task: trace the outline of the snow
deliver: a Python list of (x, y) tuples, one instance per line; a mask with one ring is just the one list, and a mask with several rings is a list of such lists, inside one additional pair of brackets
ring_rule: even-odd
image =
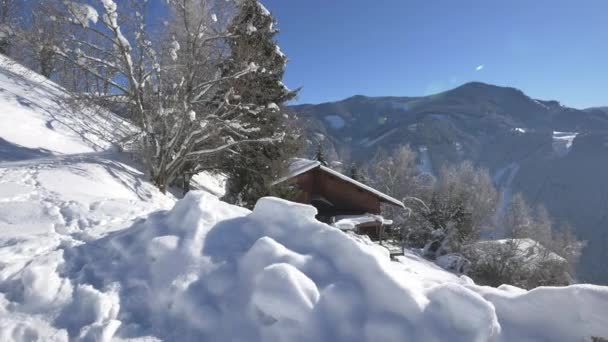
[[(0, 341), (453, 341), (547, 341), (564, 342), (589, 340), (591, 336), (608, 337), (608, 287), (581, 285), (558, 288), (545, 287), (527, 291), (510, 286), (496, 288), (477, 286), (468, 277), (455, 275), (407, 250), (393, 263), (385, 249), (360, 236), (348, 234), (316, 220), (316, 208), (269, 197), (259, 200), (253, 211), (225, 203), (206, 191), (192, 191), (178, 201), (155, 190), (143, 173), (102, 139), (90, 139), (94, 131), (115, 131), (121, 121), (111, 116), (82, 128), (78, 124), (89, 123), (87, 111), (61, 111), (62, 89), (33, 75), (13, 74), (8, 64), (0, 65), (0, 86), (6, 90), (0, 102), (8, 113), (0, 115), (0, 136), (3, 140), (0, 157)], [(70, 125), (38, 125), (51, 115), (63, 117)], [(19, 110), (19, 120), (30, 122), (32, 127), (5, 128), (16, 121), (13, 111)], [(319, 164), (302, 159), (296, 166), (300, 170)], [(26, 98), (32, 105), (21, 108), (15, 96)]]
[(195, 121), (196, 119), (196, 112), (194, 110), (190, 110), (188, 113), (189, 120), (191, 121)]
[(101, 109), (77, 109), (66, 101), (67, 94), (62, 88), (5, 57), (0, 54), (0, 101), (3, 109), (0, 113), (0, 160), (15, 160), (24, 157), (40, 157), (52, 154), (68, 154), (101, 151), (110, 147), (112, 141), (131, 132), (130, 124)]
[(264, 16), (271, 16), (271, 14), (269, 10), (262, 4), (258, 1), (257, 4), (261, 11)]
[(71, 13), (75, 16), (75, 20), (83, 26), (88, 27), (91, 23), (96, 24), (98, 21), (99, 15), (95, 8), (89, 5), (85, 4), (72, 3), (68, 3)]
[(273, 111), (279, 111), (280, 109), (280, 107), (275, 103), (271, 103), (267, 105), (267, 108)]
[(438, 265), (444, 269), (452, 271), (458, 273), (464, 273), (467, 269), (470, 263), (467, 259), (460, 255), (456, 254), (447, 254), (438, 257), (435, 261), (437, 265)]
[(398, 129), (397, 128), (393, 128), (384, 133), (377, 137), (372, 139), (368, 138), (362, 139), (360, 143), (362, 145), (366, 147), (371, 147), (375, 145), (382, 140), (390, 136), (398, 131)]
[(216, 174), (208, 172), (202, 172), (193, 176), (190, 183), (192, 189), (196, 189), (205, 191), (220, 198), (224, 196), (226, 191), (227, 176), (220, 174)]
[(286, 55), (284, 54), (279, 46), (280, 45), (275, 45), (275, 52), (282, 58), (286, 58)]
[(254, 24), (248, 23), (247, 29), (247, 33), (249, 34), (253, 34), (253, 33), (257, 32), (257, 28), (253, 25)]
[(385, 220), (382, 216), (370, 214), (363, 215), (348, 215), (336, 216), (335, 219), (336, 221), (331, 225), (342, 230), (352, 230), (356, 229), (360, 225), (370, 223), (378, 222), (382, 224), (389, 225), (393, 223), (391, 220)]
[(565, 341), (580, 340), (592, 335), (605, 336), (608, 332), (608, 288), (580, 285), (563, 288), (541, 288), (527, 292), (513, 287), (493, 288), (475, 286), (468, 278), (455, 276), (408, 253), (394, 263), (376, 248), (315, 220), (316, 209), (274, 198), (263, 198), (252, 211), (227, 204), (204, 192), (191, 192), (170, 210), (158, 212), (124, 230), (91, 242), (62, 247), (38, 257), (13, 277), (26, 285), (21, 296), (16, 295), (20, 288), (4, 280), (0, 283), (6, 298), (12, 298), (4, 313), (12, 318), (25, 313), (42, 320), (34, 325), (42, 331), (54, 329), (59, 336), (97, 340), (119, 340), (128, 338), (193, 341), (206, 340), (288, 341), (396, 340), (435, 341), (514, 341), (537, 340)]
[(0, 135), (0, 341), (66, 341), (69, 335), (67, 330), (58, 330), (49, 315), (55, 315), (75, 298), (82, 299), (84, 317), (93, 317), (82, 338), (95, 340), (112, 335), (118, 323), (102, 312), (100, 316), (87, 316), (86, 312), (103, 311), (108, 294), (100, 294), (101, 304), (94, 302), (91, 293), (86, 286), (74, 285), (57, 271), (64, 266), (64, 248), (84, 243), (132, 225), (137, 218), (157, 210), (170, 207), (174, 202), (173, 198), (160, 194), (156, 188), (147, 182), (144, 174), (132, 166), (127, 157), (115, 151), (111, 143), (134, 132), (128, 123), (105, 110), (70, 105), (67, 92), (52, 82), (26, 69), (5, 57), (0, 56)]
[(573, 132), (562, 132), (554, 131), (553, 134), (553, 144), (552, 144), (554, 152), (559, 156), (563, 156), (567, 155), (571, 148), (574, 140), (579, 133)]
[(174, 39), (171, 43), (171, 45), (169, 51), (172, 61), (177, 61), (178, 57), (178, 52), (180, 49), (181, 48), (179, 42), (178, 42)]
[(534, 102), (538, 105), (544, 108), (545, 109), (550, 109), (550, 107), (543, 103), (535, 99), (533, 99), (533, 103)]
[(478, 242), (474, 245), (480, 247), (479, 251), (489, 251), (497, 247), (494, 246), (504, 245), (509, 242), (518, 253), (518, 258), (524, 259), (526, 266), (531, 266), (541, 261), (549, 259), (560, 262), (567, 262), (562, 257), (552, 252), (550, 252), (543, 246), (540, 243), (528, 238), (522, 239), (503, 239), (483, 241)]

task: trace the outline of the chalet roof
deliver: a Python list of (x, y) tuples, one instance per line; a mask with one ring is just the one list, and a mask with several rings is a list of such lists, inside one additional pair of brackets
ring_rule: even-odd
[(322, 164), (321, 162), (317, 161), (299, 158), (295, 158), (291, 163), (287, 175), (274, 182), (273, 185), (278, 184), (310, 171), (314, 169), (318, 169), (324, 172), (328, 173), (361, 189), (364, 191), (371, 193), (379, 197), (381, 201), (393, 204), (400, 207), (405, 208), (404, 204), (398, 200), (349, 177)]

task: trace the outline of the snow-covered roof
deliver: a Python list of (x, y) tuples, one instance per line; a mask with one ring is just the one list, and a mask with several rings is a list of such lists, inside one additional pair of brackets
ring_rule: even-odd
[(378, 222), (384, 225), (389, 225), (393, 223), (391, 220), (386, 220), (381, 215), (367, 214), (361, 215), (344, 215), (335, 217), (336, 221), (331, 225), (342, 230), (354, 230), (359, 226), (368, 223)]
[(278, 184), (314, 169), (319, 169), (324, 172), (328, 173), (340, 179), (356, 186), (363, 190), (378, 196), (383, 202), (387, 202), (405, 208), (404, 204), (398, 200), (349, 177), (322, 164), (321, 162), (317, 161), (300, 158), (295, 158), (289, 166), (288, 174), (273, 183), (273, 184)]

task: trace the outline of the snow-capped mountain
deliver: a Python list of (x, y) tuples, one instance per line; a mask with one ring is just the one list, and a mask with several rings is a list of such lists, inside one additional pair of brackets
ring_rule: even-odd
[(608, 178), (604, 175), (608, 167), (608, 112), (601, 108), (581, 110), (566, 107), (555, 101), (536, 100), (516, 89), (473, 82), (436, 95), (421, 97), (375, 97), (355, 96), (341, 101), (316, 105), (298, 105), (291, 108), (310, 125), (308, 133), (311, 148), (315, 147), (317, 141), (323, 140), (329, 155), (335, 158), (350, 158), (363, 161), (368, 160), (380, 149), (391, 150), (400, 145), (409, 144), (419, 152), (421, 168), (426, 172), (435, 172), (445, 163), (452, 163), (467, 159), (489, 169), (499, 188), (509, 194), (522, 191), (532, 203), (544, 203), (557, 220), (570, 223), (575, 227), (580, 238), (588, 241), (579, 269), (580, 278), (587, 281), (608, 283), (608, 264), (602, 262), (608, 258), (608, 201)]

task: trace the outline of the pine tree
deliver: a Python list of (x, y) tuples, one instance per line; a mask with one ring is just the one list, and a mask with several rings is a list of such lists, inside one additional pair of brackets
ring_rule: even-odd
[(323, 165), (327, 166), (328, 164), (325, 154), (324, 147), (322, 143), (323, 142), (319, 142), (316, 150), (314, 159), (317, 161), (321, 162)]
[(349, 177), (357, 181), (362, 181), (362, 176), (361, 178), (360, 172), (358, 168), (355, 164), (351, 164), (349, 171)]
[(221, 161), (222, 169), (228, 174), (229, 178), (225, 200), (249, 207), (253, 206), (259, 197), (271, 194), (270, 182), (284, 172), (288, 162), (300, 149), (300, 135), (290, 116), (280, 106), (295, 96), (297, 91), (291, 91), (283, 85), (282, 80), (287, 59), (273, 39), (278, 32), (275, 19), (257, 0), (242, 0), (238, 6), (238, 12), (231, 23), (229, 32), (233, 32), (233, 37), (227, 40), (231, 53), (231, 58), (223, 67), (223, 73), (229, 75), (247, 65), (253, 65), (259, 71), (254, 75), (247, 75), (231, 81), (229, 85), (243, 102), (256, 104), (265, 108), (256, 117), (256, 127), (262, 127), (258, 133), (262, 136), (271, 132), (286, 132), (283, 141), (268, 144), (244, 146), (234, 149), (231, 158)]

